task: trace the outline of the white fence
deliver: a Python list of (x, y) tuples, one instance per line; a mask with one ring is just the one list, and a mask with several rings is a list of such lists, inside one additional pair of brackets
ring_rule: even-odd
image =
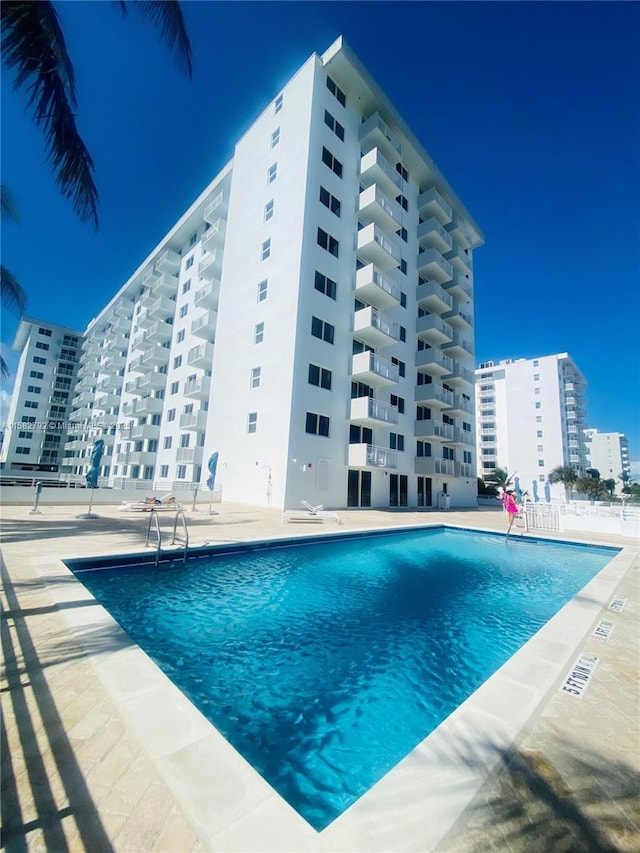
[(640, 507), (621, 504), (600, 504), (575, 501), (565, 504), (526, 503), (523, 511), (526, 530), (546, 530), (550, 531), (598, 533), (623, 536), (640, 539)]

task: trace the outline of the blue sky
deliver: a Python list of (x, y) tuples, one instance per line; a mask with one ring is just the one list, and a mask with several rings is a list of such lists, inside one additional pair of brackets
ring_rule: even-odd
[[(21, 223), (3, 223), (1, 255), (28, 293), (27, 315), (83, 329), (232, 155), (233, 145), (290, 76), (315, 51), (321, 53), (342, 33), (440, 167), (485, 234), (487, 244), (475, 253), (477, 362), (568, 351), (587, 378), (589, 426), (627, 434), (633, 459), (640, 460), (640, 86), (640, 4), (624, 2), (183, 2), (194, 53), (194, 79), (189, 83), (133, 4), (126, 20), (109, 2), (64, 2), (57, 4), (76, 71), (79, 100), (77, 122), (96, 164), (101, 224), (97, 233), (79, 221), (58, 193), (44, 159), (42, 139), (25, 112), (25, 94), (12, 92), (10, 73), (2, 77), (2, 181), (12, 189), (21, 210)], [(3, 355), (14, 368), (18, 357), (8, 352), (18, 321), (5, 311), (2, 324)], [(11, 383), (2, 387), (3, 416)]]

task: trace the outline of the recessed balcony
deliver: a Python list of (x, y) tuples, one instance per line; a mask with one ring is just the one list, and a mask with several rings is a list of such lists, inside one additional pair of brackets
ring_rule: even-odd
[(377, 184), (373, 184), (361, 192), (359, 198), (359, 220), (365, 224), (374, 223), (386, 231), (394, 233), (402, 226), (402, 209), (398, 203), (387, 197)]
[(348, 447), (348, 466), (352, 468), (382, 468), (397, 469), (397, 451), (379, 446), (367, 444), (350, 444)]
[(219, 297), (219, 286), (217, 282), (210, 282), (194, 292), (194, 305), (199, 308), (205, 308), (213, 310), (217, 309)]
[(183, 392), (185, 397), (203, 400), (208, 399), (211, 381), (211, 378), (207, 376), (201, 376), (194, 379), (189, 380), (185, 383)]
[(359, 132), (359, 140), (363, 149), (368, 149), (378, 147), (385, 156), (391, 159), (399, 159), (402, 155), (402, 144), (399, 139), (391, 130), (378, 113), (376, 112), (368, 118), (360, 125)]
[(206, 428), (207, 412), (200, 410), (194, 412), (183, 414), (180, 418), (179, 424), (181, 429), (188, 430), (199, 431), (203, 432)]
[(176, 462), (190, 464), (199, 464), (202, 462), (203, 454), (203, 448), (199, 446), (200, 447), (192, 447), (178, 448), (176, 452)]
[(389, 195), (394, 198), (402, 190), (402, 179), (400, 175), (383, 155), (378, 148), (374, 148), (363, 156), (360, 163), (360, 182), (366, 186), (376, 183)]
[(441, 253), (433, 248), (422, 251), (417, 257), (417, 266), (419, 274), (441, 283), (449, 281), (453, 278), (454, 272), (450, 263), (442, 257)]
[(118, 433), (120, 439), (136, 441), (141, 440), (158, 440), (160, 433), (160, 425), (148, 424), (137, 425), (128, 430), (122, 430)]
[(202, 338), (210, 341), (214, 341), (215, 325), (217, 316), (215, 311), (207, 311), (200, 316), (194, 319), (191, 324), (191, 335)]
[(420, 420), (415, 422), (414, 426), (415, 436), (418, 438), (425, 438), (434, 441), (453, 442), (455, 429), (452, 425), (433, 420)]
[(424, 309), (436, 314), (442, 315), (453, 310), (454, 305), (454, 301), (452, 296), (444, 290), (442, 286), (436, 281), (428, 281), (417, 286), (416, 291), (416, 300), (419, 306)]
[(428, 476), (438, 475), (455, 476), (455, 464), (453, 460), (446, 459), (429, 456), (415, 457), (415, 473), (419, 475), (430, 475)]
[(441, 225), (446, 225), (452, 221), (453, 213), (453, 209), (444, 199), (435, 187), (431, 187), (418, 195), (418, 208), (419, 212), (424, 218), (435, 217)]
[(453, 392), (444, 389), (441, 384), (434, 382), (415, 386), (415, 402), (436, 408), (449, 408), (453, 405), (454, 396)]
[(204, 209), (203, 217), (206, 222), (213, 224), (220, 218), (226, 218), (228, 205), (224, 190), (221, 190)]
[(225, 220), (218, 218), (204, 234), (201, 240), (201, 248), (208, 252), (213, 251), (215, 248), (220, 247), (224, 244), (224, 240), (226, 229), (226, 224)]
[(218, 248), (212, 251), (207, 253), (201, 260), (198, 265), (198, 275), (204, 278), (211, 280), (219, 278), (221, 271), (221, 263), (222, 251)]
[(365, 426), (374, 427), (398, 423), (398, 411), (397, 407), (366, 396), (364, 397), (355, 398), (350, 401), (350, 413), (349, 417), (351, 422)]
[(156, 270), (161, 272), (174, 273), (179, 270), (181, 261), (181, 255), (177, 252), (171, 249), (166, 249), (157, 257), (155, 264)]
[(433, 346), (439, 346), (452, 341), (454, 334), (452, 327), (449, 324), (436, 314), (429, 314), (429, 315), (418, 317), (416, 321), (416, 331), (417, 337)]
[(211, 366), (213, 355), (213, 345), (208, 342), (207, 343), (203, 343), (189, 350), (187, 358), (188, 365), (193, 366), (206, 368)]
[(442, 375), (451, 373), (454, 369), (454, 363), (452, 358), (446, 355), (437, 349), (431, 348), (423, 350), (417, 350), (415, 358), (415, 364), (416, 368), (428, 368), (430, 373)]
[(380, 309), (398, 305), (401, 298), (401, 287), (386, 276), (373, 264), (369, 264), (357, 271), (355, 295), (376, 308)]
[(352, 358), (352, 369), (351, 374), (353, 379), (375, 386), (379, 386), (396, 384), (399, 379), (399, 368), (390, 361), (382, 358), (369, 351), (355, 354)]
[(443, 254), (451, 251), (453, 243), (450, 234), (446, 231), (435, 217), (431, 217), (418, 225), (417, 235), (420, 245), (426, 248), (434, 248)]
[(358, 232), (357, 243), (358, 256), (365, 262), (375, 264), (383, 273), (400, 265), (401, 254), (392, 240), (388, 238), (380, 228), (372, 222)]
[(400, 340), (400, 328), (398, 323), (389, 320), (374, 308), (369, 306), (356, 312), (354, 316), (354, 335), (360, 340), (373, 347), (382, 347), (396, 343)]

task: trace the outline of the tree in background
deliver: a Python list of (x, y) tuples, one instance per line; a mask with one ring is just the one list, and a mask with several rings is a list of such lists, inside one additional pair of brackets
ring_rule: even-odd
[(486, 496), (495, 497), (497, 494), (497, 487), (492, 483), (486, 483), (480, 476), (477, 479), (478, 495), (482, 495)]
[(569, 500), (571, 489), (578, 480), (579, 478), (577, 471), (572, 466), (558, 466), (549, 474), (548, 481), (551, 484), (562, 484), (565, 489), (565, 499)]
[[(15, 310), (21, 316), (24, 312), (26, 304), (26, 296), (25, 292), (13, 274), (4, 265), (0, 265), (0, 307), (4, 310)], [(2, 217), (17, 222), (19, 221), (19, 213), (13, 197), (5, 186), (0, 185), (0, 213)], [(9, 373), (7, 365), (0, 355), (0, 377), (2, 381), (8, 380)]]
[[(4, 0), (0, 5), (2, 36), (2, 59), (4, 66), (15, 73), (14, 85), (16, 89), (25, 88), (28, 95), (28, 107), (32, 109), (34, 121), (43, 130), (46, 153), (62, 195), (69, 200), (79, 218), (98, 227), (98, 192), (93, 178), (94, 168), (93, 161), (76, 125), (75, 114), (77, 103), (74, 68), (67, 50), (60, 18), (54, 4), (48, 0)], [(162, 38), (187, 74), (191, 78), (191, 48), (181, 8), (177, 0), (137, 0), (134, 4), (142, 14), (158, 27)], [(125, 17), (128, 11), (126, 0), (120, 0), (116, 3)], [(70, 3), (65, 9), (74, 8)]]
[(497, 467), (489, 474), (487, 474), (487, 482), (499, 489), (506, 491), (512, 486), (513, 476), (515, 475), (510, 475), (506, 469)]
[(588, 476), (576, 479), (574, 487), (578, 493), (587, 495), (591, 501), (601, 500), (605, 500), (609, 497), (609, 493), (604, 481), (597, 477)]
[(615, 478), (607, 478), (609, 479), (603, 480), (603, 482), (607, 490), (612, 498), (615, 494), (616, 482)]

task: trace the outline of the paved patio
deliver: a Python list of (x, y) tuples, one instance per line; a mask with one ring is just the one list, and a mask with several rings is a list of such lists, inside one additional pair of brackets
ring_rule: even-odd
[[(539, 645), (510, 668), (514, 697), (486, 682), (471, 710), (488, 730), (482, 758), (473, 751), (468, 729), (445, 721), (440, 742), (432, 736), (334, 824), (319, 834), (285, 811), (276, 794), (247, 767), (237, 775), (238, 756), (170, 685), (166, 685), (144, 654), (130, 643), (59, 561), (64, 558), (142, 551), (148, 517), (120, 512), (117, 506), (96, 506), (97, 520), (81, 520), (78, 506), (42, 507), (42, 515), (31, 515), (27, 506), (3, 507), (3, 643), (5, 670), (2, 687), (2, 846), (9, 851), (189, 851), (344, 850), (489, 851), (640, 850), (640, 777), (638, 621), (640, 548), (637, 541), (612, 537), (563, 537), (624, 547), (584, 601), (576, 603), (571, 621), (557, 622), (548, 653), (561, 659), (546, 661), (542, 677)], [(192, 545), (432, 523), (504, 531), (502, 514), (491, 510), (439, 513), (365, 511), (341, 512), (342, 526), (285, 524), (279, 511), (224, 504), (213, 517), (204, 510), (187, 514)], [(578, 654), (596, 654), (600, 660), (582, 700), (560, 693), (559, 687)], [(438, 764), (436, 806), (415, 782), (424, 779), (425, 763)], [(515, 739), (498, 734), (504, 718), (520, 714), (525, 724)], [(590, 637), (601, 618), (615, 624), (607, 640)], [(627, 599), (621, 612), (606, 609), (614, 594)], [(462, 788), (469, 804), (461, 814), (456, 810)], [(163, 531), (171, 531), (173, 516), (160, 516)], [(531, 687), (543, 683), (542, 699)], [(433, 834), (423, 828), (438, 823)]]

